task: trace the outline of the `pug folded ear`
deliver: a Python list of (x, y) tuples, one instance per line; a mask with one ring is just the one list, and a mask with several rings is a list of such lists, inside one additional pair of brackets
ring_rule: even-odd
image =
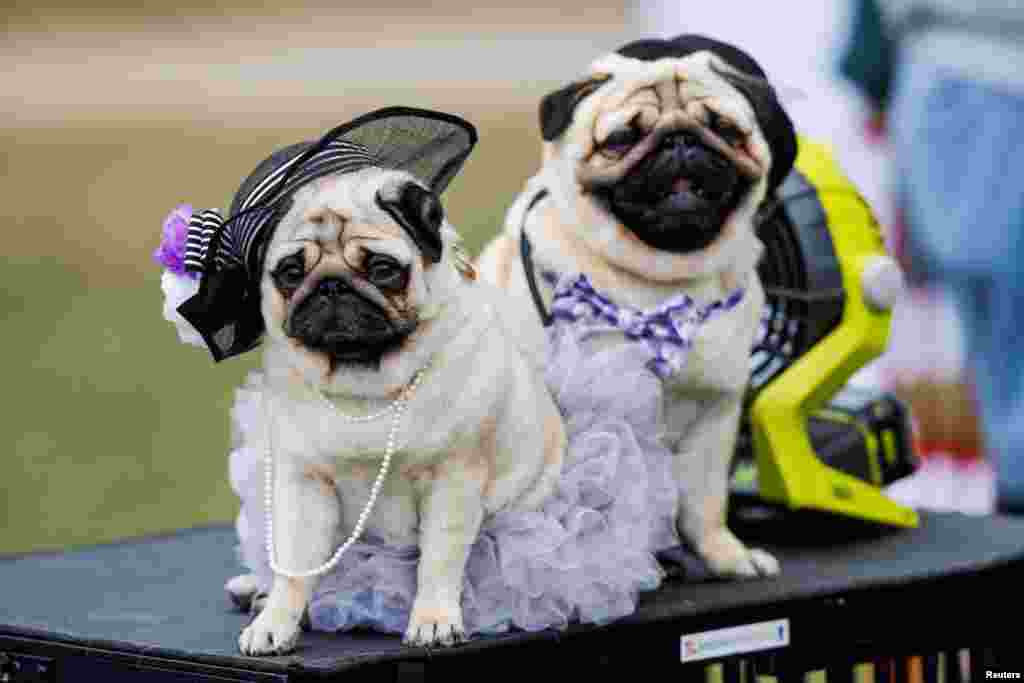
[(542, 138), (546, 141), (551, 141), (559, 137), (570, 124), (572, 120), (574, 111), (580, 101), (609, 79), (611, 75), (601, 75), (582, 81), (575, 82), (543, 97), (540, 107), (540, 119)]
[(772, 85), (765, 78), (718, 67), (713, 62), (709, 67), (744, 96), (751, 106), (772, 152), (772, 163), (768, 181), (769, 192), (773, 192), (782, 182), (792, 169), (796, 158), (798, 146), (794, 123), (782, 106)]
[(430, 191), (413, 182), (407, 182), (390, 191), (380, 190), (376, 193), (375, 200), (379, 207), (391, 216), (409, 235), (426, 258), (430, 261), (436, 263), (440, 261), (443, 247), (441, 228), (444, 221), (444, 210), (438, 198)]

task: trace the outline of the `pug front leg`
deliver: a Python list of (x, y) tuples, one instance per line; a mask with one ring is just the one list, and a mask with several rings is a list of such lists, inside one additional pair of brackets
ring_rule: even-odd
[(461, 597), (466, 564), (471, 547), (478, 535), (483, 517), (484, 468), (460, 460), (437, 467), (430, 480), (421, 480), (419, 545), (420, 555), (416, 596), (403, 642), (412, 646), (451, 646), (463, 642), (465, 635), (461, 605)]
[[(340, 521), (340, 508), (332, 479), (322, 469), (282, 462), (277, 468), (273, 512), (275, 556), (277, 566), (292, 573), (306, 571), (325, 561), (330, 555)], [(275, 573), (271, 590), (264, 607), (253, 621), (241, 633), (238, 640), (240, 651), (247, 655), (268, 655), (283, 654), (292, 650), (298, 639), (302, 617), (316, 584), (316, 577), (292, 578)]]
[(674, 459), (674, 469), (680, 493), (677, 527), (681, 537), (693, 547), (715, 575), (733, 578), (751, 578), (779, 574), (779, 564), (773, 556), (763, 550), (747, 548), (726, 525), (731, 461), (734, 452), (742, 409), (742, 394), (728, 394), (712, 401), (680, 441)]

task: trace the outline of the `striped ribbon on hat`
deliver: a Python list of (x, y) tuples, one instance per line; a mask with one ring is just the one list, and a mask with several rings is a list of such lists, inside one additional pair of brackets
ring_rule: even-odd
[[(193, 214), (190, 219), (186, 241), (184, 264), (187, 271), (206, 272), (210, 269), (221, 270), (227, 267), (240, 266), (247, 269), (251, 277), (258, 277), (259, 247), (267, 236), (263, 234), (277, 212), (277, 203), (302, 186), (318, 178), (329, 174), (350, 172), (381, 164), (362, 146), (349, 141), (334, 139), (318, 150), (314, 148), (299, 153), (279, 165), (247, 190), (245, 196), (236, 198), (237, 212), (226, 221), (217, 209), (207, 209)], [(210, 255), (210, 247), (217, 241), (216, 254)]]
[[(215, 209), (208, 209), (197, 213), (193, 213), (189, 221), (188, 230), (185, 247), (184, 265), (186, 270), (201, 272), (204, 268), (207, 250), (214, 234), (222, 227), (224, 220), (220, 212)], [(216, 268), (223, 268), (226, 261), (232, 259), (233, 253), (228, 247), (230, 240), (222, 238), (221, 248), (216, 258)]]

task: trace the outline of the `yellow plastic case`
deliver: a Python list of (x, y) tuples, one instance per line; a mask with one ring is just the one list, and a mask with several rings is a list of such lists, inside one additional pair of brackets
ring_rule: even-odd
[(917, 513), (885, 496), (880, 487), (826, 465), (814, 452), (808, 429), (809, 416), (823, 410), (854, 373), (884, 352), (890, 331), (891, 311), (867, 305), (862, 284), (864, 267), (886, 252), (880, 228), (868, 205), (841, 170), (828, 146), (800, 137), (796, 168), (813, 187), (822, 207), (841, 274), (842, 290), (841, 318), (831, 330), (757, 390), (748, 408), (747, 418), (757, 470), (757, 489), (760, 498), (793, 509), (814, 509), (892, 526), (915, 527), (920, 523)]

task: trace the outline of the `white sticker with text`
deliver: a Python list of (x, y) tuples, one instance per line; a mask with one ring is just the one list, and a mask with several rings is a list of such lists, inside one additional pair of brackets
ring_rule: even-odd
[(713, 658), (720, 658), (740, 654), (788, 646), (790, 641), (790, 628), (788, 619), (780, 619), (684, 635), (681, 638), (681, 662), (690, 662)]

